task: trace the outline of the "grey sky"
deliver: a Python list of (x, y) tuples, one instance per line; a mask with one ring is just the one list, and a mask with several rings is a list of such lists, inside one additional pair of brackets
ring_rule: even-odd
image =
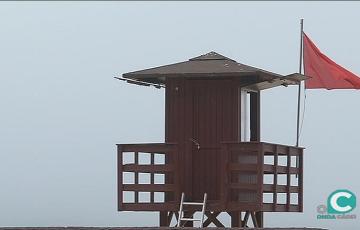
[[(359, 58), (360, 50), (359, 39), (360, 3), (356, 2), (305, 2), (253, 2), (170, 2), (166, 3), (134, 2), (94, 2), (12, 3), (0, 3), (0, 226), (157, 226), (157, 213), (120, 213), (116, 211), (116, 143), (162, 142), (164, 137), (164, 91), (151, 88), (129, 85), (112, 78), (126, 72), (181, 61), (213, 50), (240, 62), (283, 74), (296, 72), (298, 68), (299, 38), (299, 18), (305, 18), (305, 30), (322, 51), (339, 63), (356, 73), (360, 74)], [(360, 185), (358, 165), (360, 160), (358, 146), (360, 142), (360, 110), (359, 106), (360, 92), (355, 90), (343, 91), (307, 90), (306, 110), (301, 142), (305, 148), (305, 213), (286, 214), (278, 213), (265, 215), (265, 226), (288, 226), (327, 227), (333, 229), (353, 229), (360, 226), (360, 217), (352, 221), (321, 221), (316, 219), (316, 206), (325, 203), (327, 196), (336, 189), (347, 188), (360, 195)], [(293, 145), (295, 141), (296, 103), (296, 86), (265, 91), (262, 95), (262, 140)]]

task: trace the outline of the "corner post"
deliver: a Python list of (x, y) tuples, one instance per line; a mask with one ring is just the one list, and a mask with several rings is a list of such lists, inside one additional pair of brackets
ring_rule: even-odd
[(168, 212), (166, 211), (160, 211), (159, 214), (159, 223), (160, 227), (169, 227), (168, 218)]
[(123, 178), (122, 171), (123, 173), (122, 167), (123, 163), (122, 154), (123, 156), (122, 150), (122, 146), (119, 144), (117, 144), (117, 180), (118, 198), (118, 212), (119, 210), (120, 212), (123, 201)]

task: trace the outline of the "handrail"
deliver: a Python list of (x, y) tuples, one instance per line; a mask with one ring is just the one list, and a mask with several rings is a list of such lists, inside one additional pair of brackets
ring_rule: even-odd
[[(115, 144), (119, 147), (120, 146), (121, 147), (123, 152), (130, 151), (128, 152), (135, 151), (142, 152), (142, 151), (150, 153), (155, 153), (159, 152), (160, 153), (164, 151), (169, 151), (173, 150), (174, 146), (176, 147), (177, 144), (173, 143), (138, 143), (134, 144)], [(160, 147), (160, 151), (159, 149)]]

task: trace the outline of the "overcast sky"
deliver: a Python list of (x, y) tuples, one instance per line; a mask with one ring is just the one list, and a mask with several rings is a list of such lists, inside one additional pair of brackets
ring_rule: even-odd
[[(305, 18), (305, 31), (321, 50), (341, 65), (360, 75), (360, 30), (360, 2), (305, 3), (299, 2), (256, 2), (252, 3), (238, 2), (173, 2), (163, 3), (137, 2), (133, 3), (111, 2), (85, 2), (17, 3), (1, 2), (0, 10), (0, 226), (153, 226), (158, 224), (158, 213), (117, 213), (116, 200), (116, 143), (162, 142), (164, 138), (164, 90), (130, 85), (112, 78), (127, 72), (186, 60), (213, 50), (243, 63), (284, 74), (298, 71), (299, 39), (299, 19)], [(328, 195), (336, 189), (346, 188), (360, 195), (359, 166), (360, 92), (353, 90), (308, 90), (305, 117), (300, 144), (305, 147), (304, 213), (277, 213), (265, 215), (265, 226), (288, 226), (325, 227), (333, 229), (353, 229), (360, 227), (360, 217), (356, 220), (316, 220), (316, 206), (325, 203)], [(297, 87), (270, 89), (262, 93), (262, 141), (295, 145)]]

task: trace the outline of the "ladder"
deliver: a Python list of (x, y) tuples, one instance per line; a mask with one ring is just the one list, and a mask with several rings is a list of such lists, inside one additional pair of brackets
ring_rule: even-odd
[[(205, 208), (206, 208), (207, 194), (208, 193), (204, 193), (204, 195), (203, 202), (184, 202), (185, 196), (184, 192), (183, 194), (182, 192), (181, 198), (179, 214), (178, 222), (177, 223), (177, 227), (181, 227), (181, 221), (186, 221), (185, 223), (188, 221), (199, 221), (200, 223), (199, 229), (203, 227)], [(188, 218), (184, 217), (184, 205), (193, 206), (202, 206), (201, 217), (200, 219), (190, 218)]]

